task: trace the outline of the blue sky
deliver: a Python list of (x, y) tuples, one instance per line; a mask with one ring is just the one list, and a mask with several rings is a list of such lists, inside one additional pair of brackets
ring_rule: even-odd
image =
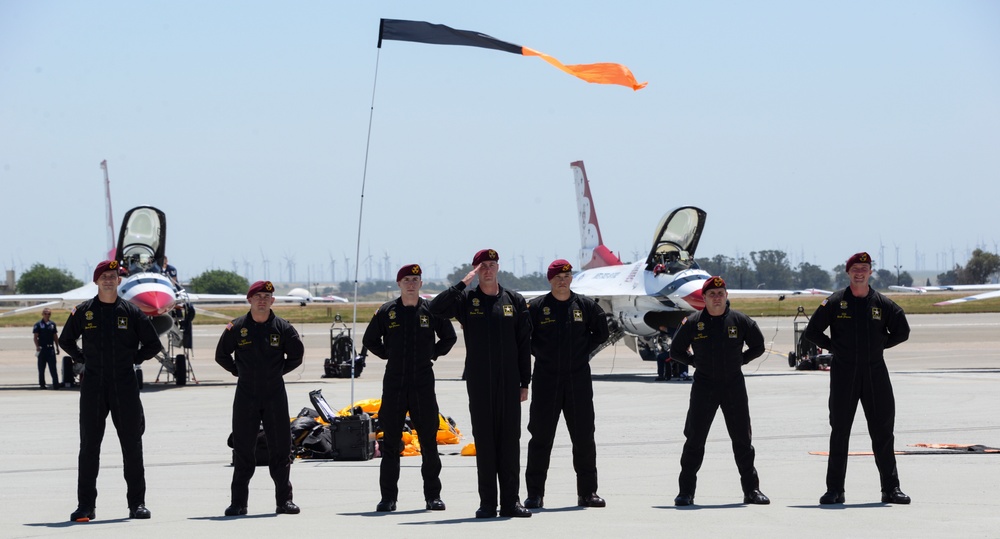
[[(137, 204), (152, 204), (168, 213), (167, 253), (185, 280), (209, 268), (235, 269), (251, 278), (288, 279), (290, 261), (297, 281), (328, 281), (332, 265), (337, 281), (353, 279), (362, 179), (366, 181), (361, 237), (361, 279), (416, 261), (441, 277), (485, 246), (499, 250), (503, 269), (532, 272), (555, 257), (575, 259), (579, 243), (569, 162), (585, 160), (605, 242), (625, 259), (644, 256), (661, 215), (679, 205), (697, 205), (709, 213), (698, 257), (778, 248), (789, 253), (793, 265), (805, 261), (830, 269), (858, 250), (868, 250), (883, 267), (942, 271), (978, 246), (994, 252), (1000, 239), (1000, 149), (1000, 3), (988, 1), (502, 2), (11, 1), (0, 0), (0, 184), (5, 204), (0, 216), (0, 264), (20, 271), (37, 261), (85, 276), (105, 251), (101, 159), (109, 163), (115, 220)], [(619, 62), (650, 86), (641, 91), (585, 83), (532, 58), (473, 48), (389, 42), (375, 48), (380, 17), (422, 20), (485, 33), (547, 53), (566, 63)]]

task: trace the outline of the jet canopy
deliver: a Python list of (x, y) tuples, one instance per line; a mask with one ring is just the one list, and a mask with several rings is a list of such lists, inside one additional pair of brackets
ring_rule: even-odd
[(693, 206), (679, 207), (664, 215), (656, 229), (651, 251), (647, 259), (647, 269), (659, 273), (673, 274), (697, 266), (694, 262), (694, 254), (702, 233), (707, 215), (705, 211)]
[(151, 272), (160, 273), (162, 266), (165, 247), (166, 225), (165, 213), (152, 206), (140, 206), (130, 210), (125, 214), (119, 236), (116, 257), (131, 273), (142, 272)]

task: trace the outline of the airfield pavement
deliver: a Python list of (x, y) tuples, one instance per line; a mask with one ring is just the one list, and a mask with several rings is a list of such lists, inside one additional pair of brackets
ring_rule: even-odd
[[(196, 326), (193, 365), (199, 383), (183, 387), (153, 382), (159, 366), (155, 361), (146, 362), (142, 398), (148, 424), (144, 439), (149, 520), (128, 520), (120, 450), (110, 420), (104, 443), (96, 521), (82, 525), (67, 522), (76, 506), (78, 390), (39, 391), (29, 327), (0, 329), (0, 501), (0, 537), (281, 537), (468, 537), (472, 536), (619, 537), (642, 534), (681, 537), (1000, 537), (1000, 455), (912, 448), (917, 443), (979, 444), (1000, 448), (1000, 314), (911, 315), (912, 338), (887, 354), (897, 401), (896, 445), (902, 489), (913, 498), (912, 506), (881, 505), (877, 472), (870, 456), (851, 456), (844, 505), (820, 507), (827, 459), (809, 452), (827, 450), (827, 372), (790, 370), (787, 359), (793, 336), (791, 318), (758, 319), (773, 352), (745, 366), (761, 487), (772, 501), (770, 506), (745, 506), (723, 418), (715, 417), (693, 507), (674, 508), (689, 383), (653, 381), (656, 369), (620, 344), (603, 350), (593, 361), (600, 494), (608, 500), (606, 509), (577, 509), (569, 438), (563, 425), (558, 428), (544, 506), (529, 519), (474, 519), (477, 504), (475, 458), (458, 456), (459, 446), (441, 446), (444, 512), (424, 511), (418, 457), (404, 458), (397, 512), (377, 514), (379, 459), (364, 462), (296, 461), (290, 474), (301, 515), (274, 515), (272, 483), (265, 468), (258, 468), (252, 483), (248, 517), (224, 518), (232, 472), (227, 445), (235, 380), (213, 362), (213, 349), (223, 326)], [(329, 355), (329, 326), (312, 324), (300, 327), (307, 348), (304, 366), (285, 377), (292, 415), (309, 404), (308, 391), (319, 388), (336, 409), (350, 404), (350, 379), (321, 379), (323, 360)], [(467, 442), (472, 441), (465, 386), (460, 380), (464, 350), (461, 338), (453, 351), (436, 362), (437, 392), (442, 413), (455, 419)], [(354, 387), (355, 400), (379, 397), (384, 362), (372, 356)], [(871, 450), (861, 408), (853, 428), (852, 451)], [(521, 461), (523, 472), (529, 435), (523, 427)], [(525, 402), (521, 420), (526, 427), (529, 407)]]

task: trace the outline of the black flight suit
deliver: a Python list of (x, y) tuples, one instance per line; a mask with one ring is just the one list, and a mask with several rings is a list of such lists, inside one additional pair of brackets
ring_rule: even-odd
[(363, 337), (363, 345), (373, 354), (387, 360), (383, 381), (382, 399), (378, 415), (383, 435), (382, 459), (380, 466), (380, 487), (382, 500), (397, 500), (400, 469), (401, 437), (406, 415), (408, 410), (416, 428), (421, 451), (425, 501), (440, 499), (441, 484), (440, 480), (441, 462), (437, 449), (436, 437), (439, 426), (439, 410), (436, 398), (433, 361), (448, 352), (457, 341), (457, 336), (450, 320), (432, 315), (427, 301), (419, 297), (417, 306), (404, 306), (401, 297), (382, 305), (374, 315)]
[[(831, 492), (844, 492), (850, 434), (859, 399), (862, 405), (867, 422), (876, 464), (879, 471), (882, 491), (889, 492), (899, 486), (894, 450), (894, 430), (895, 401), (887, 367), (883, 355), (884, 350), (907, 340), (910, 330), (903, 310), (890, 299), (870, 288), (866, 297), (857, 298), (847, 288), (834, 293), (822, 302), (811, 318), (803, 336), (819, 347), (830, 351), (833, 356), (830, 368), (829, 418), (831, 429), (827, 476), (827, 490)], [(823, 332), (830, 327), (830, 337)]]
[(531, 349), (535, 359), (532, 377), (533, 386), (528, 427), (531, 438), (529, 442), (525, 479), (528, 497), (543, 497), (552, 447), (559, 418), (562, 412), (572, 443), (573, 464), (577, 477), (577, 494), (581, 497), (596, 493), (598, 487), (596, 462), (595, 419), (590, 363), (590, 354), (608, 339), (609, 331), (604, 311), (592, 299), (572, 293), (567, 301), (558, 301), (551, 293), (533, 299), (529, 304), (532, 330)]
[[(673, 338), (670, 351), (672, 359), (696, 367), (684, 432), (686, 438), (680, 462), (679, 493), (694, 495), (697, 482), (697, 474), (703, 462), (706, 441), (717, 410), (721, 407), (731, 442), (744, 494), (759, 488), (759, 480), (754, 466), (755, 452), (751, 442), (752, 434), (746, 386), (741, 367), (764, 353), (765, 348), (763, 336), (756, 322), (744, 314), (731, 309), (727, 303), (726, 310), (721, 316), (712, 316), (705, 309), (687, 317)], [(687, 352), (690, 345), (693, 354)]]
[(259, 426), (263, 424), (269, 454), (268, 467), (275, 486), (275, 498), (278, 508), (292, 499), (292, 486), (289, 480), (292, 452), (287, 395), (282, 377), (302, 364), (304, 346), (293, 326), (272, 312), (264, 323), (255, 322), (249, 313), (228, 323), (217, 346), (215, 361), (238, 378), (233, 407), (233, 426), (234, 471), (232, 483), (232, 506), (247, 507), (250, 480), (255, 470), (255, 450)]
[[(127, 502), (130, 510), (145, 504), (145, 486), (142, 444), (145, 422), (134, 366), (155, 356), (163, 348), (150, 319), (132, 304), (120, 298), (113, 303), (103, 303), (96, 297), (77, 305), (72, 311), (59, 337), (59, 345), (76, 361), (84, 364), (85, 369), (80, 392), (80, 450), (78, 462), (78, 507), (85, 510), (95, 509), (101, 445), (109, 412), (116, 428), (123, 456), (124, 474), (127, 485)], [(82, 336), (82, 351), (75, 341)]]
[(530, 322), (526, 302), (519, 293), (501, 287), (497, 296), (485, 295), (479, 287), (467, 291), (465, 283), (460, 282), (431, 300), (431, 312), (445, 318), (455, 317), (463, 326), (466, 349), (465, 374), (476, 453), (480, 508), (488, 512), (497, 506), (497, 487), (499, 481), (499, 502), (501, 510), (514, 508), (518, 501), (520, 462), (519, 458), (521, 425), (520, 390), (530, 384)]

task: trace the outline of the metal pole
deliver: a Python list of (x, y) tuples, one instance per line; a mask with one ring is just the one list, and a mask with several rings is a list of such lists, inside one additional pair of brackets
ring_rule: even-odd
[(377, 81), (380, 48), (378, 48), (374, 77), (365, 154), (359, 210), (358, 228), (356, 247), (353, 304), (352, 327), (352, 333), (354, 337), (352, 341), (351, 374), (351, 398), (349, 406), (353, 407), (355, 400), (355, 360), (358, 354), (355, 344), (358, 334), (356, 329), (357, 323), (358, 299), (358, 280), (362, 223), (368, 159), (370, 146), (371, 130)]

